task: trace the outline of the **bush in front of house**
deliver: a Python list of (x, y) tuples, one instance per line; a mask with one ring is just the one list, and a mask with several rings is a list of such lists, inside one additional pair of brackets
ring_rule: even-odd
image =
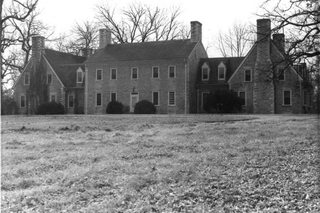
[(109, 102), (106, 109), (106, 113), (109, 114), (122, 114), (123, 112), (123, 104), (120, 102), (116, 101), (113, 101)]
[(14, 98), (7, 95), (3, 95), (3, 97), (1, 99), (1, 115), (11, 115), (16, 113), (18, 108), (17, 105), (17, 104)]
[(53, 102), (49, 102), (41, 104), (40, 104), (37, 110), (37, 114), (41, 115), (45, 115), (60, 114), (64, 114), (65, 110), (63, 105), (61, 103)]
[(152, 102), (146, 100), (143, 100), (139, 101), (139, 102), (135, 104), (134, 110), (134, 114), (156, 114), (156, 108)]
[(237, 93), (231, 90), (230, 91), (226, 90), (218, 90), (213, 93), (209, 93), (206, 103), (205, 102), (203, 108), (206, 112), (211, 113), (232, 113), (241, 111), (241, 100), (238, 96)]

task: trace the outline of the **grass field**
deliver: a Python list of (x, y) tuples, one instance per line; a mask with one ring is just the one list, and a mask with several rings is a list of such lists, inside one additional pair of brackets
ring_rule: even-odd
[(319, 120), (316, 116), (278, 115), (267, 116), (257, 115), (171, 115), (141, 116), (133, 115), (69, 116), (1, 116), (1, 212), (83, 212), (87, 213), (106, 212), (230, 212), (320, 212), (319, 177)]

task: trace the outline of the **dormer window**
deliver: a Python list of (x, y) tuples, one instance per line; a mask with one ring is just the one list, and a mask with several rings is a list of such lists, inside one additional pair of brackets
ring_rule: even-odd
[(201, 77), (202, 75), (202, 81), (208, 81), (209, 79), (210, 70), (208, 65), (205, 63), (202, 67), (202, 72)]
[(223, 62), (221, 62), (218, 67), (218, 80), (225, 80), (226, 76), (226, 67)]
[(77, 83), (82, 83), (83, 81), (83, 72), (81, 68), (80, 67), (77, 71)]

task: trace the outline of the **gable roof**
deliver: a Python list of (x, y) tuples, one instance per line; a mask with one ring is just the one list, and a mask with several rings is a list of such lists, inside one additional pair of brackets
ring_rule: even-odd
[(244, 57), (221, 57), (219, 58), (204, 58), (200, 59), (200, 66), (201, 66), (205, 63), (207, 63), (212, 73), (213, 72), (218, 72), (218, 67), (221, 62), (226, 66), (226, 80), (228, 80), (236, 70), (241, 63), (244, 59)]
[(179, 40), (161, 41), (149, 42), (135, 43), (115, 44), (111, 44), (102, 49), (97, 50), (85, 63), (104, 62), (130, 61), (149, 60), (164, 59), (185, 58), (189, 57), (191, 53), (196, 46), (197, 42), (193, 42), (189, 39), (185, 40)]

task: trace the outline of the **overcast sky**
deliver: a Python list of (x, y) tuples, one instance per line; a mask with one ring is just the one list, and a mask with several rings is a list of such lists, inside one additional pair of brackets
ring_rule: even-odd
[[(139, 2), (161, 7), (169, 8), (173, 6), (181, 8), (181, 14), (179, 20), (189, 25), (190, 21), (198, 21), (202, 23), (203, 42), (206, 47), (209, 43), (213, 47), (214, 38), (219, 31), (224, 31), (231, 27), (235, 21), (246, 23), (255, 23), (258, 18), (255, 14), (259, 12), (260, 6), (264, 0), (180, 0), (109, 0), (105, 1), (110, 5), (120, 8), (132, 2)], [(95, 5), (96, 5), (104, 0), (41, 0), (39, 2), (38, 9), (42, 10), (40, 17), (45, 23), (55, 27), (55, 31), (58, 36), (61, 33), (68, 33), (76, 21), (80, 23), (85, 20), (94, 20), (95, 16)], [(209, 48), (209, 57), (215, 57), (220, 56), (218, 51), (214, 48)]]

